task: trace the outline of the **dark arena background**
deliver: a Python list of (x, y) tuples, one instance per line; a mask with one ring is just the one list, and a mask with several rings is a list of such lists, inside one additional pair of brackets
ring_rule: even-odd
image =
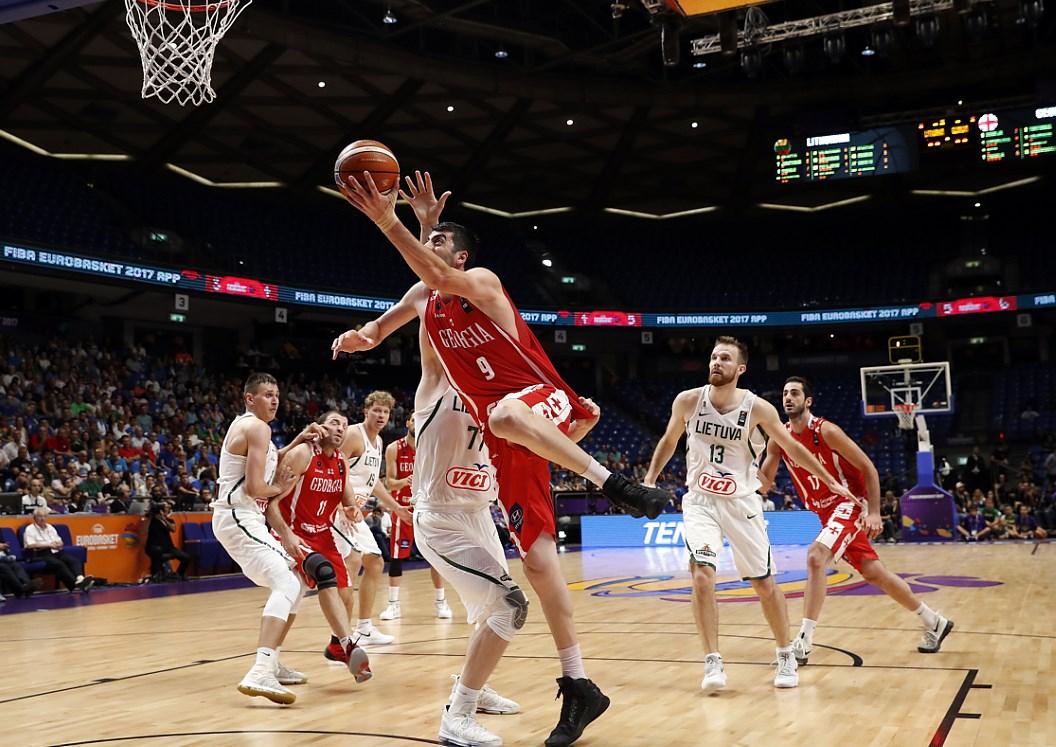
[[(868, 0), (750, 3), (739, 0), (234, 0), (191, 5), (184, 0), (0, 0), (0, 660), (0, 717), (12, 745), (571, 744), (547, 738), (570, 694), (553, 680), (567, 669), (513, 539), (522, 517), (493, 501), (491, 513), (513, 577), (529, 598), (528, 616), (488, 681), (517, 711), (475, 717), (499, 742), (437, 732), (474, 628), (453, 581), (445, 593), (454, 616), (441, 618), (420, 548), (411, 547), (395, 601), (384, 572), (370, 618), (393, 643), (367, 646), (374, 678), (361, 685), (322, 655), (332, 628), (310, 591), (281, 650), (283, 664), (307, 675), (290, 706), (235, 690), (254, 657), (266, 590), (246, 577), (212, 526), (224, 433), (244, 408), (243, 383), (251, 371), (273, 374), (281, 396), (271, 435), (280, 449), (328, 409), (360, 423), (368, 393), (386, 389), (396, 399), (380, 435), (387, 446), (405, 435), (422, 369), (417, 320), (368, 351), (332, 356), (331, 341), (385, 313), (419, 279), (382, 232), (340, 194), (332, 165), (348, 143), (369, 138), (392, 150), (405, 177), (428, 171), (438, 192), (451, 191), (442, 218), (468, 226), (481, 240), (475, 264), (494, 271), (568, 386), (601, 406), (601, 419), (580, 444), (603, 468), (641, 483), (679, 392), (708, 384), (716, 337), (735, 336), (749, 348), (741, 386), (772, 403), (783, 421), (787, 377), (808, 379), (815, 413), (839, 425), (875, 466), (881, 487), (875, 553), (924, 605), (956, 625), (934, 653), (918, 653), (922, 624), (848, 562), (811, 565), (821, 526), (786, 467), (752, 499), (766, 522), (776, 590), (787, 598), (789, 637), (797, 634), (813, 572), (829, 595), (796, 688), (773, 688), (773, 633), (760, 609), (760, 580), (743, 578), (731, 547), (708, 548), (727, 686), (720, 694), (700, 687), (710, 664), (694, 620), (700, 587), (682, 511), (688, 483), (685, 438), (657, 477), (672, 499), (657, 518), (634, 518), (575, 470), (551, 467), (558, 574), (572, 601), (584, 669), (612, 701), (575, 743), (597, 747), (676, 745), (1053, 745), (1056, 494), (1056, 25), (1046, 0)], [(56, 528), (67, 566), (30, 547), (34, 521)], [(395, 516), (365, 507), (387, 569)], [(148, 558), (160, 513), (183, 562)], [(403, 198), (395, 214), (414, 233), (419, 223)]]

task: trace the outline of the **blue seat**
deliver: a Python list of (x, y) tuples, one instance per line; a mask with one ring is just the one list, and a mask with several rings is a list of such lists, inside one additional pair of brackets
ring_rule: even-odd
[(0, 528), (0, 529), (0, 536), (2, 536), (2, 541), (10, 546), (9, 553), (14, 557), (21, 562), (28, 575), (45, 570), (46, 565), (41, 561), (26, 561), (20, 535), (14, 530), (7, 527)]
[(64, 551), (70, 555), (79, 559), (82, 564), (87, 564), (87, 548), (74, 545), (69, 527), (66, 524), (52, 523), (64, 544)]
[[(205, 575), (206, 571), (203, 568), (202, 549), (203, 551), (203, 533), (202, 524), (193, 522), (187, 522), (182, 525), (183, 550), (190, 555), (193, 562), (199, 575)], [(215, 560), (211, 566), (215, 567)]]
[(211, 546), (209, 553), (215, 552), (216, 561), (215, 566), (215, 572), (220, 573), (229, 573), (235, 570), (235, 563), (221, 543), (216, 539), (213, 527), (211, 521), (201, 523), (203, 535), (203, 542)]

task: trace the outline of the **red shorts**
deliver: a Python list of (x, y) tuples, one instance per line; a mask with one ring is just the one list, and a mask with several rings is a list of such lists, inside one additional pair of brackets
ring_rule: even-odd
[[(393, 514), (392, 517), (393, 520), (390, 532), (390, 556), (394, 559), (406, 559), (410, 557), (411, 551), (414, 541), (414, 535), (413, 524), (405, 523)], [(413, 512), (413, 508), (400, 502), (409, 510)]]
[[(319, 553), (330, 562), (334, 569), (339, 588), (345, 588), (351, 586), (345, 563), (334, 541), (332, 531), (328, 531), (311, 534), (307, 533), (295, 534), (299, 541), (301, 549), (306, 559), (310, 553)], [(303, 560), (298, 562), (297, 569), (309, 588), (315, 588), (316, 582), (303, 570)]]
[[(485, 438), (496, 473), (499, 501), (506, 515), (509, 529), (522, 554), (526, 554), (540, 535), (546, 533), (556, 537), (556, 527), (551, 486), (550, 462), (524, 447), (493, 436), (486, 430)], [(506, 396), (502, 399), (517, 399), (528, 405), (533, 411), (554, 423), (566, 435), (573, 425), (571, 405), (565, 392), (548, 385), (539, 384)]]
[(861, 573), (861, 561), (879, 558), (863, 528), (862, 509), (856, 502), (844, 501), (823, 512), (817, 512), (824, 526), (815, 541), (832, 550), (834, 562), (842, 559)]

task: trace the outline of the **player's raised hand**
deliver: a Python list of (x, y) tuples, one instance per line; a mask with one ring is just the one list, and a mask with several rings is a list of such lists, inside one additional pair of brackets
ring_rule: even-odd
[(399, 195), (410, 204), (421, 226), (428, 228), (438, 223), (445, 205), (451, 195), (451, 191), (445, 191), (438, 199), (435, 195), (430, 173), (415, 170), (415, 180), (405, 175), (406, 191), (400, 190)]
[(396, 189), (391, 190), (388, 195), (383, 194), (378, 190), (370, 172), (363, 171), (363, 184), (355, 176), (349, 176), (343, 184), (339, 185), (340, 190), (347, 200), (374, 222), (384, 229), (391, 225), (396, 220), (394, 208), (398, 194)]
[(371, 349), (377, 345), (377, 341), (364, 335), (359, 330), (348, 330), (333, 340), (332, 345), (332, 359), (336, 360), (339, 353), (342, 352), (353, 353)]

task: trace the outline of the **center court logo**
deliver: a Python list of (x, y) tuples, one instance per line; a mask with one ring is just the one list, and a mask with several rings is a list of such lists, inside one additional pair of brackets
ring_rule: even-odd
[[(651, 597), (671, 602), (686, 603), (691, 601), (692, 583), (689, 578), (668, 575), (599, 578), (569, 584), (570, 589), (590, 592), (592, 596), (615, 598)], [(981, 588), (1003, 585), (1000, 581), (985, 580), (972, 576), (933, 576), (916, 573), (900, 573), (915, 594), (937, 592), (940, 587)], [(830, 569), (826, 577), (828, 595), (883, 595), (882, 591), (849, 572)], [(738, 580), (716, 583), (717, 601), (726, 603), (759, 601), (749, 582)], [(790, 571), (777, 574), (775, 579), (787, 598), (799, 598), (803, 596), (807, 579), (807, 571)]]

